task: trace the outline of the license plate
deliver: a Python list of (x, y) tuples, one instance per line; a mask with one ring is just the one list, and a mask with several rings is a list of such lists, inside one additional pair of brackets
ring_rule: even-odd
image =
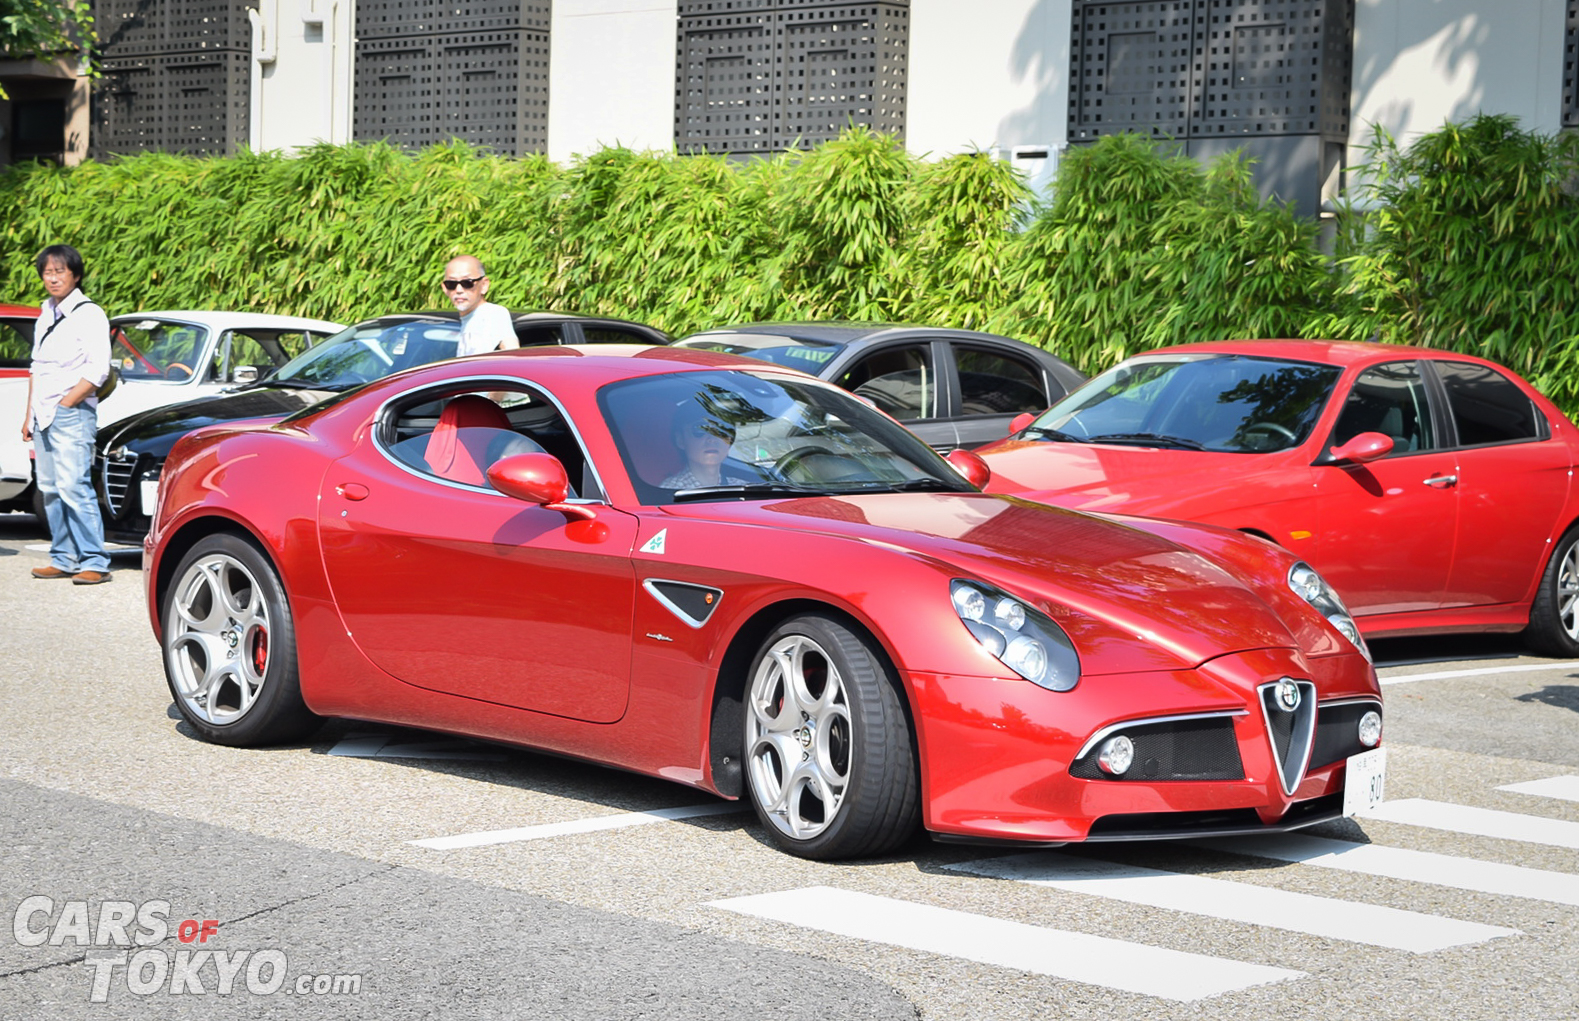
[(1384, 800), (1385, 792), (1386, 748), (1378, 748), (1347, 758), (1343, 812), (1345, 816), (1363, 815), (1372, 810)]
[(158, 490), (158, 479), (142, 480), (140, 484), (140, 501), (142, 514), (151, 517), (156, 509)]

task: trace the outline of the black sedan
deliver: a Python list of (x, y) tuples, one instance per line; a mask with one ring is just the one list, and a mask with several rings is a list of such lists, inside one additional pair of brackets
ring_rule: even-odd
[[(279, 420), (330, 397), (402, 370), (456, 356), (460, 328), (458, 312), (448, 310), (384, 316), (357, 324), (324, 341), (256, 382), (218, 395), (158, 408), (107, 425), (98, 433), (94, 466), (95, 483), (102, 507), (106, 538), (123, 542), (141, 542), (149, 527), (161, 468), (176, 440), (199, 427), (237, 420)], [(513, 315), (516, 334), (522, 347), (562, 344), (668, 344), (672, 338), (658, 329), (635, 322), (542, 312), (526, 312)]]
[(716, 351), (755, 358), (806, 371), (861, 396), (903, 423), (934, 448), (974, 447), (1003, 437), (1012, 419), (1023, 412), (1038, 413), (1086, 380), (1077, 369), (1041, 348), (999, 335), (947, 328), (828, 322), (804, 322), (742, 325), (699, 332), (676, 342), (676, 346)]

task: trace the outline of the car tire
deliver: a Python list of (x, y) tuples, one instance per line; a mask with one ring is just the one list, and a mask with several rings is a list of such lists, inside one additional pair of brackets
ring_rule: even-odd
[(293, 622), (285, 591), (271, 563), (254, 545), (236, 535), (218, 534), (200, 540), (182, 559), (162, 602), (163, 652), (167, 681), (179, 713), (187, 723), (209, 742), (244, 747), (296, 741), (315, 730), (322, 720), (307, 709), (300, 690)]
[(913, 738), (897, 683), (883, 654), (870, 637), (828, 616), (812, 613), (787, 620), (767, 637), (754, 659), (747, 680), (744, 732), (747, 795), (772, 842), (797, 857), (823, 860), (878, 855), (896, 848), (912, 837), (919, 824), (919, 785)]
[(1530, 613), (1529, 624), (1524, 633), (1525, 642), (1533, 651), (1555, 657), (1571, 658), (1579, 657), (1579, 524), (1566, 531), (1555, 546), (1544, 571)]

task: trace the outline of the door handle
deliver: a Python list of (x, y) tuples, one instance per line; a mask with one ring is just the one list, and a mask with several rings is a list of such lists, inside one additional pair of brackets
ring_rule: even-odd
[(346, 499), (353, 501), (361, 501), (371, 494), (369, 490), (365, 485), (354, 483), (342, 483), (335, 487), (336, 493)]
[(1434, 488), (1443, 489), (1455, 487), (1458, 480), (1456, 475), (1440, 475), (1430, 477), (1423, 480), (1423, 483)]

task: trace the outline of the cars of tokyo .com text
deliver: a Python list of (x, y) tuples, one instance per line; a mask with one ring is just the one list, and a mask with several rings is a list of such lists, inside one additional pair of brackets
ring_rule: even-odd
[[(165, 900), (117, 901), (56, 900), (46, 896), (31, 896), (22, 900), (13, 914), (13, 938), (24, 947), (82, 947), (90, 981), (89, 1001), (102, 1004), (120, 989), (141, 997), (163, 992), (175, 995), (234, 994), (354, 995), (361, 992), (361, 974), (291, 974), (287, 955), (277, 948), (224, 950), (207, 944), (217, 942), (221, 928), (218, 919), (193, 917), (171, 922), (171, 904)], [(172, 935), (177, 945), (167, 946)]]

